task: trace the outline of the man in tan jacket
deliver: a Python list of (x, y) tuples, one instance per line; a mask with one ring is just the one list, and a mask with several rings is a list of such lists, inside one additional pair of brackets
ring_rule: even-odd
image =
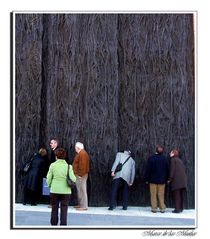
[(77, 154), (76, 155), (73, 162), (73, 169), (75, 174), (77, 178), (76, 183), (77, 193), (78, 201), (78, 205), (74, 207), (78, 210), (87, 210), (88, 208), (87, 186), (87, 181), (88, 177), (90, 160), (89, 157), (88, 153), (84, 150), (84, 146), (82, 143), (78, 142), (75, 145), (75, 150)]

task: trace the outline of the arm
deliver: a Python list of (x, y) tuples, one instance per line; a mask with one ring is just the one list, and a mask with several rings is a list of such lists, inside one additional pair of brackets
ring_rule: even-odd
[(49, 170), (47, 174), (47, 180), (46, 180), (49, 187), (51, 187), (52, 180), (53, 178), (52, 165), (50, 165)]
[(173, 180), (175, 172), (175, 159), (172, 158), (171, 160), (170, 167), (169, 180), (167, 181), (171, 182)]
[(120, 161), (120, 153), (117, 153), (116, 157), (111, 170), (111, 176), (114, 177), (115, 176), (114, 172), (116, 168)]
[(129, 185), (131, 186), (133, 184), (135, 176), (135, 161), (133, 161), (131, 170), (131, 174), (129, 175), (131, 175), (130, 180), (130, 184)]
[(69, 175), (72, 181), (75, 182), (76, 182), (76, 177), (74, 173), (73, 168), (70, 164), (69, 167)]
[(81, 151), (78, 156), (79, 156), (78, 165), (78, 174), (79, 176), (83, 176), (89, 172), (89, 157), (87, 153), (83, 151)]

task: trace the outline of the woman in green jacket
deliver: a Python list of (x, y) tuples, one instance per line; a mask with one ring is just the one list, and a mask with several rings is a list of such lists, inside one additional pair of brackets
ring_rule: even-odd
[[(50, 199), (52, 207), (51, 214), (51, 225), (58, 225), (58, 215), (59, 203), (60, 205), (60, 225), (67, 225), (67, 217), (68, 207), (70, 199), (71, 189), (68, 185), (67, 182), (67, 177), (68, 165), (66, 161), (65, 160), (67, 156), (67, 154), (66, 150), (62, 148), (59, 148), (55, 150), (56, 161), (50, 165), (49, 170), (47, 174), (47, 183), (50, 189)], [(69, 175), (71, 179), (75, 182), (76, 181), (76, 177), (74, 174), (73, 169), (71, 165), (69, 165)]]

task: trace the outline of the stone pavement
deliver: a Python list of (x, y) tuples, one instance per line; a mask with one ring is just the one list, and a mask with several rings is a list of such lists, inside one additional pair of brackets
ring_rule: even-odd
[[(64, 228), (133, 228), (137, 229), (154, 228), (184, 228), (182, 229), (191, 228), (189, 229), (196, 228), (196, 215), (194, 209), (188, 209), (179, 214), (174, 214), (171, 208), (167, 208), (165, 213), (156, 212), (158, 213), (153, 213), (150, 211), (150, 207), (129, 207), (125, 212), (121, 207), (117, 207), (115, 210), (111, 211), (107, 210), (109, 207), (89, 207), (87, 211), (78, 211), (71, 206), (69, 206), (68, 213), (68, 226)], [(13, 221), (11, 227), (14, 228), (53, 228), (50, 224), (50, 217), (51, 209), (45, 204), (34, 206), (27, 205), (25, 206), (21, 204), (15, 204), (13, 209)]]

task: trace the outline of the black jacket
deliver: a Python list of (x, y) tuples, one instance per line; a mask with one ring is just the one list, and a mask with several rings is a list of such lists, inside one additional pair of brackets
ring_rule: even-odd
[(159, 184), (165, 184), (167, 181), (169, 174), (169, 163), (167, 158), (162, 154), (155, 154), (149, 158), (147, 162), (145, 176), (145, 181), (150, 183)]
[(25, 186), (26, 188), (31, 190), (32, 191), (36, 191), (40, 189), (42, 181), (42, 179), (45, 175), (45, 160), (40, 154), (36, 154), (35, 156), (34, 154), (33, 160), (31, 164), (30, 170), (29, 171), (25, 177)]

